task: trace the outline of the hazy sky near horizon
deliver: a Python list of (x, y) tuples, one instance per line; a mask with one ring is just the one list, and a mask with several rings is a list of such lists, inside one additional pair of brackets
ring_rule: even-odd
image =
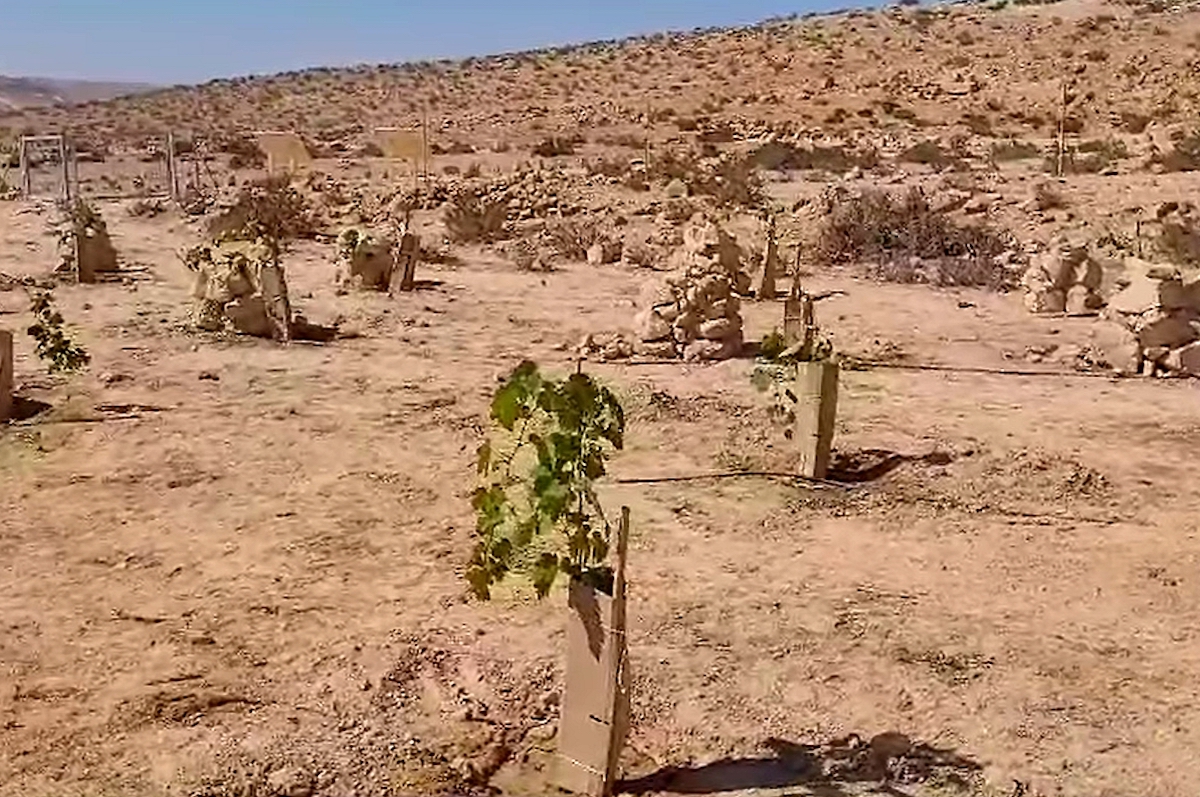
[(396, 62), (492, 54), (671, 30), (743, 24), (792, 13), (823, 12), (864, 4), (859, 0), (582, 0), (330, 0), (198, 0), (0, 0), (0, 75), (104, 80), (166, 84), (202, 82), (213, 78), (297, 70), (309, 67)]

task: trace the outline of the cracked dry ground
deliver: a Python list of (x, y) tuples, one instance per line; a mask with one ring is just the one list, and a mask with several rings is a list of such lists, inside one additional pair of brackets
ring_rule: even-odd
[[(59, 288), (58, 301), (96, 359), (89, 373), (65, 384), (46, 379), (20, 339), (17, 380), (52, 409), (0, 433), (0, 795), (342, 795), (471, 793), (486, 784), (510, 794), (546, 794), (565, 646), (563, 595), (538, 603), (517, 587), (485, 606), (465, 599), (458, 569), (470, 548), (473, 459), (497, 376), (528, 355), (550, 368), (568, 368), (567, 342), (628, 323), (644, 271), (574, 267), (534, 276), (478, 254), (458, 268), (425, 269), (441, 285), (403, 298), (334, 295), (329, 251), (302, 245), (288, 263), (296, 303), (315, 321), (343, 314), (362, 336), (318, 347), (199, 337), (184, 330), (186, 275), (170, 253), (188, 239), (175, 221), (137, 221), (109, 212), (121, 251), (149, 268), (130, 284)], [(879, 477), (836, 491), (752, 479), (606, 488), (606, 499), (632, 506), (630, 645), (636, 681), (626, 789), (638, 793), (848, 794), (893, 789), (910, 794), (1009, 794), (1014, 777), (1044, 795), (1191, 795), (1200, 767), (1200, 707), (1194, 675), (1200, 655), (1194, 458), (1200, 439), (1200, 403), (1193, 383), (878, 369), (843, 373), (837, 443), (844, 477)], [(789, 467), (789, 453), (748, 382), (748, 361), (706, 367), (590, 365), (627, 400), (630, 443), (613, 468), (624, 477)], [(822, 318), (846, 351), (898, 345), (916, 361), (997, 368), (1004, 348), (1085, 339), (1092, 320), (1026, 318), (1016, 297), (871, 284), (828, 273), (815, 282), (849, 292), (821, 306)], [(850, 734), (903, 733), (919, 744), (893, 763), (894, 784), (836, 760)], [(1, 271), (43, 271), (50, 263), (34, 215), (5, 217)], [(0, 324), (20, 330), (27, 322), (23, 292), (0, 293)], [(781, 308), (757, 303), (746, 310), (750, 335), (767, 332)]]

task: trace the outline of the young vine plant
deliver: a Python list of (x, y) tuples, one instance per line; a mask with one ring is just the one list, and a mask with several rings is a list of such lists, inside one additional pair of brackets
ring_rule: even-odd
[(28, 328), (27, 333), (34, 338), (36, 345), (35, 351), (38, 358), (47, 363), (48, 369), (51, 373), (63, 372), (68, 373), (82, 370), (90, 361), (90, 355), (80, 346), (72, 341), (65, 332), (63, 316), (54, 307), (50, 292), (42, 292), (32, 296), (31, 309), (36, 321)]
[(540, 599), (546, 596), (561, 572), (611, 595), (613, 587), (613, 571), (606, 563), (613, 529), (596, 494), (595, 485), (606, 473), (610, 454), (623, 448), (625, 421), (622, 405), (611, 391), (580, 371), (560, 380), (543, 376), (536, 364), (526, 361), (516, 368), (494, 395), (490, 414), (496, 430), (478, 450), (478, 473), (481, 480), (472, 501), (477, 517), (476, 544), (465, 575), (473, 593), (482, 600), (490, 599), (491, 589), (512, 570), (526, 569)]
[(836, 359), (831, 340), (815, 331), (803, 341), (789, 347), (781, 333), (776, 329), (765, 336), (760, 344), (759, 355), (751, 374), (751, 383), (757, 390), (770, 394), (771, 402), (768, 412), (772, 420), (784, 426), (784, 437), (789, 440), (793, 439), (796, 411), (799, 401), (791, 386), (797, 378), (800, 363), (828, 361)]

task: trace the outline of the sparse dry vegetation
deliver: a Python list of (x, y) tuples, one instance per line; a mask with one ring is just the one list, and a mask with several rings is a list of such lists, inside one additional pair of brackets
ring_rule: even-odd
[(875, 189), (853, 194), (843, 189), (829, 191), (822, 198), (822, 217), (815, 246), (816, 256), (833, 264), (870, 263), (874, 274), (885, 281), (907, 283), (926, 282), (938, 285), (982, 286), (997, 289), (1007, 287), (1014, 277), (994, 259), (1009, 246), (1000, 234), (982, 225), (960, 225), (946, 214), (934, 210), (922, 192), (914, 188), (899, 197)]
[[(14, 422), (0, 426), (0, 555), (8, 558), (0, 680), (0, 797), (65, 794), (189, 797), (550, 793), (564, 703), (562, 603), (554, 572), (605, 563), (565, 548), (607, 541), (603, 517), (581, 515), (560, 489), (580, 462), (569, 427), (599, 394), (569, 374), (597, 373), (636, 424), (636, 443), (612, 458), (612, 497), (632, 507), (630, 622), (634, 730), (623, 792), (650, 795), (721, 789), (956, 797), (1113, 793), (1190, 797), (1199, 771), (1200, 709), (1189, 702), (1200, 594), (1186, 572), (1197, 489), (1190, 470), (1200, 409), (1183, 377), (1200, 373), (1200, 216), (1194, 204), (1200, 10), (1141, 0), (1044, 8), (1028, 0), (934, 7), (890, 7), (446, 62), (313, 70), (179, 87), (101, 103), (8, 110), (0, 87), (0, 139), (69, 129), (80, 153), (78, 193), (123, 249), (106, 286), (72, 285), (55, 293), (94, 367), (73, 380), (39, 362), (39, 341), (16, 335)], [(27, 331), (40, 317), (52, 349), (56, 310), (23, 299), (60, 281), (51, 230), (62, 171), (53, 153), (34, 153), (31, 199), (0, 203), (0, 327)], [(825, 482), (797, 481), (801, 364), (827, 360), (841, 367), (832, 471)], [(252, 130), (295, 130), (316, 159), (292, 178), (268, 178)], [(514, 470), (505, 445), (479, 452), (483, 476), (538, 475), (489, 505), (463, 462), (485, 437), (501, 443), (512, 433), (528, 442)], [(745, 389), (752, 358), (797, 360), (773, 386), (790, 433), (775, 435), (767, 402)], [(429, 163), (383, 158), (375, 127), (414, 128), (428, 114)], [(182, 201), (167, 201), (165, 131), (175, 133)], [(17, 182), (15, 149), (0, 142), (0, 193)], [(499, 576), (511, 567), (542, 564), (533, 586)], [(291, 301), (334, 323), (316, 328)], [(545, 505), (511, 514), (528, 492)], [(567, 378), (546, 382), (524, 359)], [(414, 279), (394, 293), (394, 272)]]
[(444, 213), (444, 223), (450, 240), (457, 243), (470, 243), (493, 242), (508, 236), (508, 206), (503, 201), (485, 199), (467, 189), (456, 193)]

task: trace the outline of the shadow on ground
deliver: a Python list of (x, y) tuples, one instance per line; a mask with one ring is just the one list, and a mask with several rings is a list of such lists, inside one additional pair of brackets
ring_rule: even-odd
[(653, 793), (684, 794), (712, 794), (760, 789), (804, 788), (807, 794), (817, 797), (851, 797), (847, 786), (875, 782), (875, 792), (903, 797), (911, 793), (905, 787), (937, 779), (940, 784), (968, 789), (971, 781), (983, 768), (980, 764), (953, 751), (916, 742), (901, 733), (882, 733), (866, 741), (855, 733), (822, 745), (804, 745), (774, 738), (764, 741), (762, 746), (772, 752), (771, 756), (720, 760), (698, 767), (666, 767), (644, 776), (619, 782), (615, 793), (638, 795)]
[(52, 405), (48, 403), (35, 399), (19, 396), (13, 396), (13, 400), (10, 420), (15, 421), (24, 421), (35, 417), (51, 409)]
[(922, 456), (906, 455), (882, 449), (865, 449), (852, 451), (835, 451), (825, 479), (830, 481), (846, 483), (865, 483), (880, 479), (905, 464), (923, 464), (935, 466), (945, 466), (953, 462), (953, 456), (947, 452), (937, 451)]

